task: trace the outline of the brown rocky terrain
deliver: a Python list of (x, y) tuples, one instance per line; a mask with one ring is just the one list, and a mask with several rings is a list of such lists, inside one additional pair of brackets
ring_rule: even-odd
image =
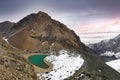
[(10, 37), (8, 41), (10, 41), (8, 42), (14, 46), (14, 47), (24, 50), (32, 51), (36, 51), (49, 52), (47, 51), (52, 50), (49, 48), (52, 48), (53, 51), (58, 51), (62, 49), (79, 49), (80, 47), (80, 42), (79, 37), (73, 32), (75, 31), (70, 30), (63, 24), (59, 22), (52, 19), (51, 18), (49, 15), (43, 12), (38, 12), (40, 13), (34, 14), (29, 15), (23, 19), (19, 22), (13, 27), (19, 27), (23, 29), (21, 30), (14, 35)]
[(20, 55), (20, 54), (15, 52), (11, 50), (10, 46), (8, 46), (8, 45), (5, 41), (0, 38), (0, 80), (37, 80), (37, 76), (36, 78), (33, 67), (21, 56)]

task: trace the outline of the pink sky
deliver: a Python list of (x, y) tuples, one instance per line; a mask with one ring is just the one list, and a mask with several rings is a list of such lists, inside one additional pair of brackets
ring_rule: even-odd
[(106, 22), (96, 24), (88, 25), (77, 27), (76, 27), (73, 29), (77, 32), (75, 33), (79, 33), (78, 34), (81, 38), (82, 41), (87, 44), (88, 43), (93, 43), (98, 42), (105, 39), (109, 39), (114, 37), (118, 35), (119, 33), (120, 35), (120, 21), (118, 20), (111, 20), (107, 21), (104, 21)]

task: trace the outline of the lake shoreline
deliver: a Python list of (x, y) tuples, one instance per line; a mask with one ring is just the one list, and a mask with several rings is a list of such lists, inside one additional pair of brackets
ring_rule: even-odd
[(35, 55), (49, 55), (51, 54), (47, 54), (37, 53), (29, 53), (27, 54), (23, 54), (23, 56), (33, 67), (36, 74), (49, 72), (52, 71), (53, 67), (53, 66), (50, 62), (45, 60), (45, 59), (44, 57), (44, 61), (49, 67), (45, 69), (46, 68), (41, 68), (30, 63), (29, 58), (30, 56)]

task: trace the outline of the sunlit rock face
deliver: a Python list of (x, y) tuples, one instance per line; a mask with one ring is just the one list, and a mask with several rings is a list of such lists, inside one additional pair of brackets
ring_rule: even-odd
[(29, 15), (20, 21), (12, 28), (16, 28), (14, 27), (19, 28), (16, 32), (16, 34), (12, 35), (8, 40), (10, 44), (11, 44), (15, 47), (21, 49), (31, 51), (38, 51), (47, 52), (51, 50), (54, 51), (58, 51), (64, 49), (79, 49), (81, 44), (81, 43), (78, 36), (74, 33), (75, 32), (69, 29), (63, 24), (59, 22), (54, 20), (47, 14), (43, 12), (38, 12), (40, 13), (34, 14)]

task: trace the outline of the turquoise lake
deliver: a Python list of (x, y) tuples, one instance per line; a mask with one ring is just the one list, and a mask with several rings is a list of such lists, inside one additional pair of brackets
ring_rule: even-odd
[(49, 66), (44, 62), (44, 58), (48, 55), (31, 55), (33, 56), (29, 56), (29, 58), (28, 58), (30, 63), (38, 67), (43, 68), (48, 68)]

